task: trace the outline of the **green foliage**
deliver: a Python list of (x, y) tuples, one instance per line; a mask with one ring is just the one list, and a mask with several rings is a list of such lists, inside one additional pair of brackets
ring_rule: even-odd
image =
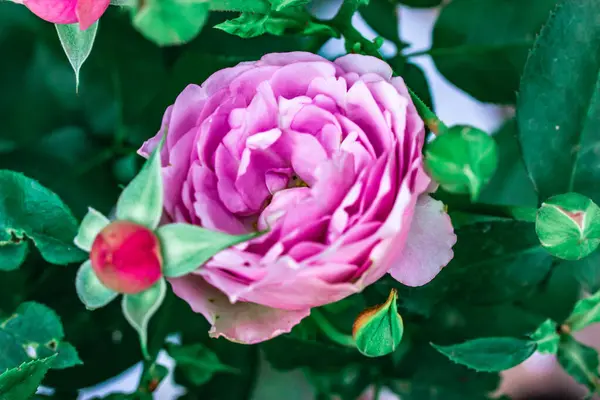
[(195, 0), (191, 1), (179, 0), (147, 0), (133, 12), (133, 25), (147, 38), (160, 46), (178, 45), (190, 41), (199, 34), (207, 19), (209, 12), (209, 4), (204, 1)]
[(57, 24), (56, 27), (59, 39), (67, 57), (75, 73), (76, 85), (76, 91), (79, 87), (79, 83), (80, 69), (90, 55), (96, 36), (98, 28), (98, 23), (96, 22), (87, 29), (82, 31), (79, 26), (79, 24), (61, 25)]
[(599, 292), (591, 296), (580, 300), (575, 306), (572, 313), (568, 318), (565, 323), (568, 326), (574, 331), (582, 329), (594, 323), (600, 322), (600, 292)]
[(446, 190), (453, 193), (469, 193), (473, 201), (477, 199), (483, 187), (491, 178), (498, 162), (497, 152), (494, 139), (481, 130), (464, 126), (455, 126), (436, 138), (427, 148), (425, 155), (427, 168), (433, 178)]
[(75, 283), (78, 296), (87, 309), (92, 310), (103, 307), (116, 298), (118, 293), (110, 289), (103, 285), (96, 275), (92, 267), (91, 261), (89, 260), (82, 264), (78, 271)]
[(175, 360), (177, 366), (191, 383), (197, 386), (200, 386), (210, 381), (214, 374), (219, 373), (238, 374), (241, 372), (237, 369), (221, 363), (217, 355), (201, 343), (181, 346), (170, 345), (168, 348), (169, 355)]
[(557, 330), (557, 324), (553, 320), (549, 319), (541, 324), (535, 332), (531, 335), (531, 339), (535, 341), (537, 345), (537, 351), (544, 353), (556, 354), (559, 344), (560, 340), (560, 336)]
[(521, 82), (517, 112), (519, 127), (519, 137), (526, 166), (542, 202), (553, 195), (569, 192), (577, 192), (589, 197), (595, 202), (600, 202), (600, 188), (595, 149), (599, 139), (600, 109), (600, 98), (598, 88), (600, 80), (600, 26), (596, 18), (600, 10), (600, 3), (593, 0), (563, 1), (543, 29), (529, 58)]
[(27, 302), (19, 306), (15, 312), (0, 323), (0, 348), (4, 349), (0, 355), (0, 371), (10, 368), (35, 359), (42, 359), (54, 356), (49, 364), (51, 368), (61, 369), (82, 364), (75, 349), (70, 343), (63, 341), (64, 333), (62, 325), (59, 318), (54, 311), (43, 305), (32, 302)]
[(21, 400), (29, 398), (34, 394), (41, 383), (52, 362), (56, 356), (53, 356), (25, 362), (18, 366), (7, 370), (0, 374), (0, 397), (4, 400)]
[(598, 374), (598, 369), (600, 365), (598, 352), (594, 349), (578, 342), (569, 336), (565, 336), (561, 341), (557, 354), (558, 361), (568, 374), (572, 376), (575, 380), (584, 385), (591, 391), (594, 392), (600, 388), (600, 378)]
[[(53, 264), (66, 264), (82, 260), (84, 256), (71, 242), (75, 236), (77, 223), (70, 210), (60, 199), (57, 195), (33, 180), (13, 171), (0, 170), (0, 186), (3, 190), (0, 194), (0, 253), (2, 258), (8, 258), (8, 270), (13, 269), (23, 261), (26, 250), (22, 248), (27, 246), (27, 239), (31, 240), (37, 247), (44, 259)], [(7, 251), (12, 253), (10, 259)]]
[(432, 344), (433, 347), (453, 361), (471, 368), (477, 371), (492, 372), (502, 371), (513, 367), (519, 364), (531, 356), (535, 351), (537, 346), (535, 342), (511, 338), (495, 337), (497, 338), (482, 338), (450, 346), (440, 346)]
[(451, 82), (477, 99), (482, 101), (506, 104), (515, 103), (520, 76), (526, 61), (529, 50), (532, 46), (536, 36), (557, 0), (531, 0), (524, 2), (505, 0), (490, 0), (483, 2), (476, 0), (454, 0), (445, 6), (436, 22), (433, 33), (433, 45), (430, 53), (439, 71)]

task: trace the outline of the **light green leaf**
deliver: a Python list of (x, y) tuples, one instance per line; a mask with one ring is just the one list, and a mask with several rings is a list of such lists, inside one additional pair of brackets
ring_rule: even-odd
[(572, 376), (576, 381), (587, 386), (590, 391), (595, 392), (600, 388), (600, 379), (598, 375), (599, 362), (598, 353), (595, 349), (584, 345), (578, 342), (570, 336), (566, 336), (561, 342), (558, 350), (557, 357), (558, 361), (568, 374)]
[(78, 23), (72, 24), (56, 24), (56, 29), (62, 46), (75, 73), (76, 83), (76, 89), (78, 92), (79, 84), (79, 79), (80, 69), (90, 55), (96, 36), (98, 28), (98, 23), (97, 21), (85, 30), (81, 30)]
[(23, 241), (28, 238), (32, 240), (45, 260), (51, 263), (64, 265), (82, 260), (87, 256), (72, 243), (77, 231), (77, 222), (69, 209), (58, 196), (35, 181), (21, 174), (6, 170), (0, 170), (0, 226), (0, 250), (3, 259), (8, 256), (8, 252), (12, 252), (13, 257), (8, 264), (12, 269), (24, 259), (24, 248), (16, 249), (15, 247), (24, 246)]
[(531, 339), (535, 341), (537, 345), (537, 351), (544, 353), (556, 354), (559, 344), (560, 340), (560, 336), (557, 332), (557, 325), (552, 319), (548, 319), (542, 323), (535, 332), (531, 335)]
[(136, 177), (131, 181), (123, 191), (118, 200), (116, 212), (117, 219), (129, 221), (145, 226), (150, 229), (154, 229), (158, 226), (163, 210), (163, 185), (161, 173), (161, 166), (160, 151), (167, 135), (163, 135), (162, 140)]
[(156, 312), (162, 303), (166, 294), (166, 281), (163, 279), (149, 289), (138, 294), (132, 295), (123, 295), (122, 308), (123, 314), (129, 323), (138, 333), (140, 341), (142, 352), (145, 358), (149, 359), (147, 347), (147, 330), (149, 322), (152, 317)]
[(92, 208), (89, 208), (88, 212), (80, 224), (78, 233), (74, 240), (75, 245), (81, 249), (89, 252), (96, 237), (104, 227), (106, 227), (110, 222), (108, 218)]
[(308, 35), (324, 35), (338, 37), (337, 33), (327, 25), (313, 22), (294, 14), (289, 15), (285, 14), (264, 14), (244, 13), (237, 18), (223, 22), (214, 27), (230, 34), (245, 38), (253, 38), (267, 33), (272, 35), (279, 36), (289, 32), (293, 32), (302, 33)]
[(20, 305), (14, 314), (0, 322), (0, 371), (30, 360), (44, 358), (54, 355), (58, 355), (52, 360), (51, 368), (61, 369), (81, 364), (78, 354), (71, 345), (63, 341), (64, 335), (63, 329), (59, 318), (52, 310), (45, 306), (34, 302), (28, 302)]
[(156, 233), (160, 241), (163, 258), (163, 272), (166, 277), (176, 277), (185, 275), (199, 268), (208, 260), (221, 251), (236, 244), (249, 240), (258, 236), (258, 233), (235, 236), (215, 231), (211, 231), (200, 227), (188, 224), (178, 223), (166, 225), (159, 227)]
[(147, 38), (160, 46), (166, 46), (183, 44), (195, 38), (201, 31), (206, 21), (209, 14), (209, 3), (203, 0), (147, 0), (136, 11), (133, 18), (133, 25)]
[(27, 399), (34, 395), (41, 383), (52, 362), (56, 355), (23, 363), (17, 367), (4, 371), (0, 376), (0, 399), (5, 400), (22, 400)]
[(237, 18), (223, 22), (214, 26), (214, 28), (222, 30), (230, 34), (245, 38), (250, 38), (260, 36), (267, 32), (265, 24), (269, 16), (262, 14), (244, 13)]
[(221, 363), (216, 354), (201, 343), (179, 346), (172, 345), (168, 346), (167, 350), (170, 356), (175, 360), (177, 368), (181, 370), (188, 380), (194, 385), (201, 386), (210, 380), (214, 374), (220, 372), (238, 374), (241, 372), (237, 369)]
[(472, 201), (477, 199), (482, 188), (491, 178), (496, 168), (498, 161), (496, 146), (494, 139), (481, 130), (464, 126), (455, 126), (439, 136), (426, 148), (426, 165), (433, 178), (446, 190), (453, 193), (470, 193)]
[(537, 212), (536, 223), (536, 232), (543, 247), (554, 256), (568, 260), (577, 260), (587, 256), (597, 249), (600, 244), (600, 208), (588, 198), (577, 193), (567, 193), (555, 196), (545, 201)]
[(593, 295), (577, 302), (572, 313), (564, 323), (572, 329), (570, 330), (576, 331), (580, 330), (594, 323), (600, 322), (600, 292), (598, 292)]
[(519, 364), (531, 356), (536, 349), (536, 343), (532, 341), (518, 339), (507, 337), (492, 337), (471, 340), (460, 344), (445, 346), (431, 345), (437, 350), (451, 360), (459, 364), (464, 365), (477, 371), (490, 372), (502, 371), (513, 367)]
[(306, 5), (311, 1), (309, 0), (269, 0), (271, 1), (272, 9), (275, 11), (281, 11), (287, 8), (302, 6)]
[(386, 302), (376, 307), (367, 309), (360, 314), (356, 319), (353, 326), (353, 336), (358, 350), (363, 354), (369, 357), (380, 357), (392, 353), (398, 346), (401, 342), (404, 330), (402, 319), (397, 310), (397, 293), (395, 289), (392, 289)]
[(600, 173), (597, 150), (600, 143), (600, 25), (597, 20), (600, 13), (600, 3), (596, 0), (562, 1), (543, 29), (528, 60), (522, 77), (517, 106), (517, 119), (519, 126), (519, 137), (525, 165), (542, 201), (561, 193), (576, 192), (589, 197), (596, 203), (600, 203)]
[(118, 293), (104, 286), (100, 281), (93, 270), (91, 262), (89, 260), (82, 264), (77, 273), (75, 282), (77, 294), (82, 303), (86, 306), (87, 309), (92, 310), (103, 307), (117, 297)]

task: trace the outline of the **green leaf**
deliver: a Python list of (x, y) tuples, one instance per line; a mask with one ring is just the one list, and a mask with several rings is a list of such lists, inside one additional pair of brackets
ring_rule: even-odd
[[(448, 80), (477, 99), (486, 102), (509, 104), (515, 103), (520, 76), (526, 61), (529, 49), (533, 44), (536, 36), (557, 0), (529, 0), (524, 2), (505, 0), (453, 0), (444, 7), (436, 22), (433, 32), (433, 44), (430, 53), (437, 68)], [(494, 19), (490, 19), (490, 12), (493, 12)]]
[(535, 332), (531, 335), (531, 339), (536, 342), (537, 346), (536, 350), (542, 353), (556, 354), (559, 344), (560, 340), (560, 336), (557, 331), (557, 323), (550, 319), (548, 319), (542, 323)]
[(473, 201), (477, 199), (482, 188), (492, 177), (498, 162), (495, 140), (481, 130), (464, 126), (453, 126), (445, 133), (437, 137), (426, 149), (426, 165), (433, 178), (446, 190), (453, 193), (469, 193)]
[(222, 30), (230, 34), (245, 38), (253, 38), (267, 33), (272, 35), (279, 36), (290, 31), (302, 33), (308, 35), (324, 35), (338, 37), (337, 33), (327, 25), (310, 21), (300, 15), (293, 14), (289, 15), (285, 14), (264, 14), (244, 13), (237, 18), (226, 21), (215, 26), (215, 28)]
[(519, 125), (519, 137), (526, 166), (542, 201), (554, 195), (569, 192), (577, 192), (587, 196), (596, 202), (600, 202), (600, 171), (597, 167), (598, 156), (596, 152), (600, 137), (600, 28), (596, 16), (600, 14), (600, 3), (595, 0), (563, 1), (543, 29), (528, 60), (522, 79), (517, 107), (517, 118)]
[(0, 352), (0, 371), (30, 360), (44, 358), (56, 355), (51, 364), (51, 368), (65, 368), (80, 364), (81, 362), (74, 348), (67, 343), (62, 341), (64, 337), (63, 327), (57, 315), (50, 309), (44, 305), (32, 302), (28, 302), (20, 305), (14, 314), (10, 316), (0, 323), (0, 348), (4, 351)]
[[(498, 153), (498, 165), (495, 172), (490, 181), (484, 188), (479, 198), (479, 202), (490, 204), (522, 206), (534, 207), (537, 209), (538, 204), (537, 195), (525, 168), (522, 158), (517, 137), (518, 133), (517, 123), (515, 119), (511, 119), (504, 124), (499, 130), (491, 135), (495, 139)], [(533, 220), (535, 222), (535, 214)]]
[(0, 271), (11, 271), (19, 268), (25, 260), (27, 256), (29, 251), (29, 247), (27, 241), (21, 241), (17, 243), (11, 240), (0, 243)]
[(579, 301), (575, 306), (572, 313), (565, 322), (566, 325), (570, 327), (572, 331), (578, 331), (594, 323), (600, 322), (600, 292), (598, 292), (593, 295)]
[(98, 23), (97, 21), (84, 31), (80, 29), (79, 23), (71, 24), (56, 24), (56, 29), (62, 46), (75, 73), (76, 83), (76, 89), (78, 92), (80, 69), (90, 55), (96, 36), (98, 28)]
[(201, 343), (180, 346), (170, 345), (167, 349), (169, 354), (175, 361), (177, 366), (192, 384), (200, 386), (211, 380), (214, 374), (220, 372), (237, 374), (241, 371), (221, 363), (216, 354)]
[(125, 220), (137, 223), (150, 229), (154, 229), (158, 226), (163, 210), (163, 185), (161, 173), (161, 168), (160, 151), (167, 135), (165, 133), (159, 145), (150, 157), (145, 163), (138, 175), (129, 183), (120, 196), (117, 202), (116, 217), (120, 220)]
[(513, 367), (521, 363), (532, 355), (536, 349), (536, 343), (532, 341), (523, 340), (512, 338), (496, 337), (498, 338), (481, 338), (450, 346), (440, 346), (432, 344), (434, 348), (456, 363), (464, 365), (477, 371), (492, 372), (502, 371)]
[[(58, 196), (35, 181), (20, 174), (12, 171), (0, 170), (0, 186), (2, 190), (0, 194), (0, 250), (9, 245), (17, 261), (24, 258), (23, 249), (14, 250), (14, 246), (29, 238), (34, 242), (44, 259), (50, 263), (63, 265), (79, 261), (85, 258), (85, 254), (75, 247), (72, 243), (77, 231), (77, 222), (66, 205), (61, 200)], [(6, 252), (2, 249), (2, 255), (6, 256)]]
[(118, 293), (104, 286), (97, 277), (92, 267), (91, 261), (89, 260), (82, 264), (77, 273), (75, 284), (77, 293), (81, 302), (85, 305), (87, 309), (92, 310), (103, 307), (117, 297)]
[(569, 260), (577, 260), (587, 256), (597, 249), (600, 244), (600, 208), (588, 198), (576, 193), (567, 193), (552, 197), (544, 202), (538, 211), (536, 221), (536, 231), (541, 243), (550, 253), (559, 258)]
[(232, 246), (249, 240), (258, 236), (259, 233), (235, 236), (215, 231), (211, 231), (194, 225), (179, 223), (160, 226), (156, 233), (161, 243), (163, 259), (163, 272), (166, 277), (177, 277), (185, 275), (199, 268), (207, 261), (216, 254), (225, 249)]
[(104, 228), (110, 223), (109, 219), (97, 211), (92, 208), (89, 208), (88, 212), (85, 216), (80, 225), (77, 235), (74, 240), (75, 245), (81, 249), (89, 252), (96, 237), (100, 232)]
[(442, 2), (442, 0), (399, 0), (400, 2), (401, 3), (405, 5), (410, 7), (421, 8), (427, 8), (439, 6)]
[(598, 375), (599, 362), (598, 353), (595, 349), (584, 345), (578, 342), (570, 336), (566, 336), (561, 342), (558, 349), (557, 358), (559, 363), (565, 370), (569, 374), (578, 382), (585, 385), (590, 391), (595, 392), (600, 388), (600, 379)]
[(156, 285), (145, 291), (135, 295), (123, 295), (122, 310), (123, 314), (129, 323), (138, 333), (140, 340), (141, 347), (144, 357), (148, 359), (149, 355), (147, 349), (147, 332), (149, 321), (156, 312), (164, 300), (166, 292), (166, 282), (162, 278)]
[(196, 0), (147, 0), (143, 4), (135, 13), (133, 17), (133, 25), (147, 38), (160, 46), (166, 46), (183, 44), (193, 39), (199, 34), (205, 23), (209, 14), (209, 5), (206, 1)]
[(20, 366), (4, 371), (0, 376), (0, 399), (5, 400), (22, 400), (27, 399), (34, 395), (41, 383), (53, 360), (56, 356), (54, 355), (49, 357), (22, 363)]
[(360, 14), (365, 20), (369, 26), (382, 36), (390, 40), (400, 46), (401, 42), (399, 35), (399, 27), (397, 6), (394, 2), (387, 0), (374, 0), (369, 3), (368, 6), (361, 9)]
[(401, 342), (404, 331), (403, 321), (397, 309), (397, 291), (392, 289), (386, 302), (378, 306), (363, 311), (356, 319), (353, 326), (353, 336), (355, 340), (357, 349), (363, 354), (369, 357), (378, 357), (386, 355), (393, 352)]
[(311, 0), (271, 0), (272, 10), (277, 11), (277, 12), (282, 11), (287, 8), (297, 7), (299, 6), (303, 6), (311, 2), (309, 1)]
[(217, 11), (224, 11), (247, 12), (266, 14), (270, 10), (271, 6), (268, 0), (210, 0), (209, 2), (210, 10)]

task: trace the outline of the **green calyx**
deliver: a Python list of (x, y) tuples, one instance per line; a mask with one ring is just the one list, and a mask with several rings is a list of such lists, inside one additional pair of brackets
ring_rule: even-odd
[(357, 317), (353, 326), (353, 336), (359, 351), (363, 354), (369, 357), (377, 357), (384, 356), (393, 352), (398, 346), (402, 339), (404, 329), (402, 319), (398, 312), (396, 303), (397, 297), (396, 289), (392, 289), (386, 302), (380, 305), (365, 310)]
[(567, 193), (552, 197), (544, 202), (537, 213), (536, 222), (536, 232), (543, 247), (553, 255), (559, 258), (569, 260), (578, 260), (587, 256), (597, 249), (600, 244), (600, 208), (590, 199), (577, 193)]

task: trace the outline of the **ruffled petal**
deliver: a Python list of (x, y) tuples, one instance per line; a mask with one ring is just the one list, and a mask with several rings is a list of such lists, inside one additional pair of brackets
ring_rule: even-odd
[(457, 239), (449, 216), (444, 210), (444, 206), (442, 202), (434, 199), (427, 195), (421, 195), (417, 201), (415, 211), (405, 247), (397, 263), (393, 265), (389, 272), (398, 281), (409, 286), (421, 286), (431, 281), (453, 257), (452, 248)]
[(271, 308), (252, 303), (240, 302), (231, 304), (226, 296), (210, 285), (200, 277), (196, 275), (191, 275), (170, 280), (174, 293), (188, 303), (194, 311), (202, 314), (212, 325), (209, 335), (214, 338), (223, 337), (235, 342), (246, 344), (252, 344), (268, 340), (279, 335), (290, 332), (293, 327), (310, 314), (310, 309), (291, 311)]

